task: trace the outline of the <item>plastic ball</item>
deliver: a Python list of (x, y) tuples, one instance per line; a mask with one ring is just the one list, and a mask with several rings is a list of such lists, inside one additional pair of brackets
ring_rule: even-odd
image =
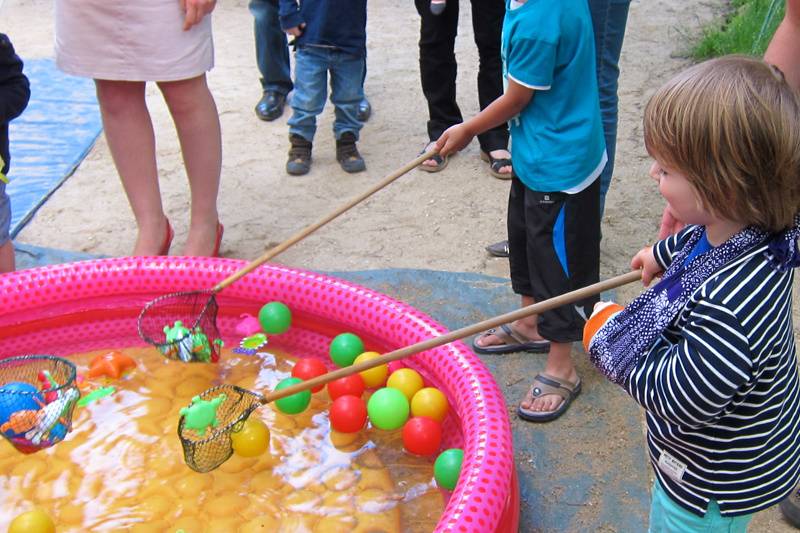
[(335, 365), (341, 368), (352, 365), (357, 356), (364, 352), (364, 345), (362, 340), (356, 335), (352, 333), (343, 333), (336, 336), (331, 342), (329, 349), (330, 356)]
[[(292, 370), (291, 375), (304, 381), (307, 381), (311, 379), (327, 373), (327, 368), (321, 360), (313, 357), (309, 357), (298, 360)], [(325, 385), (320, 385), (312, 389), (312, 392), (319, 392)]]
[(8, 529), (8, 533), (56, 533), (55, 525), (51, 517), (43, 510), (36, 509), (19, 515), (11, 522)]
[(369, 399), (367, 408), (370, 420), (375, 427), (384, 430), (392, 430), (400, 428), (408, 419), (409, 409), (409, 403), (403, 393), (396, 389), (390, 388), (381, 388), (374, 393)]
[[(382, 364), (370, 369), (359, 372), (367, 388), (373, 388), (382, 387), (386, 382), (388, 374), (388, 365)], [(380, 354), (376, 352), (364, 352), (355, 358), (354, 364), (356, 364), (372, 360), (380, 356)]]
[(353, 395), (351, 396), (361, 397), (366, 387), (360, 374), (353, 374), (355, 375), (346, 376), (329, 382), (327, 386), (328, 393), (331, 399), (334, 400), (344, 395)]
[(408, 368), (402, 368), (392, 373), (387, 380), (387, 386), (393, 388), (400, 390), (406, 397), (410, 401), (416, 393), (424, 387), (423, 377), (415, 370)]
[(423, 417), (415, 417), (408, 420), (403, 428), (402, 436), (404, 448), (411, 453), (422, 456), (432, 455), (438, 451), (441, 445), (442, 437), (442, 432), (441, 425), (437, 422), (429, 418)]
[(439, 389), (432, 387), (427, 387), (420, 390), (412, 397), (411, 404), (411, 411), (413, 416), (418, 417), (427, 417), (441, 423), (447, 415), (449, 408), (447, 397)]
[[(276, 407), (282, 412), (286, 414), (297, 414), (303, 412), (309, 405), (311, 398), (311, 391), (306, 390), (288, 396), (275, 401)], [(283, 380), (276, 386), (275, 390), (277, 391), (302, 382), (301, 378), (291, 377)]]
[(457, 483), (461, 470), (464, 454), (462, 449), (452, 448), (442, 452), (437, 458), (434, 464), (434, 478), (439, 486), (448, 490), (453, 490)]
[(360, 431), (365, 425), (367, 418), (367, 409), (365, 403), (360, 397), (349, 395), (344, 395), (337, 398), (330, 407), (329, 417), (332, 428), (341, 433), (354, 433)]
[(291, 324), (291, 312), (285, 304), (276, 301), (265, 304), (259, 311), (258, 318), (262, 328), (267, 334), (281, 334), (288, 330)]
[[(0, 425), (5, 424), (11, 417), (16, 412), (24, 410), (38, 410), (45, 404), (44, 397), (36, 386), (25, 382), (10, 382), (0, 385)], [(11, 436), (17, 436), (11, 429), (6, 433)]]
[(258, 419), (249, 418), (244, 421), (243, 428), (239, 431), (230, 434), (233, 451), (238, 455), (244, 457), (254, 457), (263, 454), (269, 447), (270, 437), (270, 433), (264, 422)]

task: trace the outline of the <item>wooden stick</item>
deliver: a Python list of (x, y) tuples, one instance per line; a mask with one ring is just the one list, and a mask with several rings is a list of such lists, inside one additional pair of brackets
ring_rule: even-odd
[(306, 237), (324, 225), (328, 223), (383, 188), (437, 154), (438, 150), (434, 148), (424, 153), (412, 161), (387, 176), (381, 181), (318, 221), (297, 232), (286, 240), (270, 249), (262, 255), (213, 287), (212, 294), (220, 291)]
[(560, 295), (456, 330), (437, 337), (431, 338), (385, 354), (370, 360), (339, 369), (297, 384), (266, 394), (260, 401), (265, 404), (281, 398), (326, 384), (334, 380), (366, 370), (458, 340), (507, 323), (581, 300), (588, 297), (641, 279), (641, 271), (636, 270)]

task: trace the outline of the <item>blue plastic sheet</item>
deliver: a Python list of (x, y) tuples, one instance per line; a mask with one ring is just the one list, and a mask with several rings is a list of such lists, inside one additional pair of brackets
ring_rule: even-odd
[(30, 80), (31, 98), (28, 107), (22, 115), (10, 123), (10, 134), (11, 170), (9, 174), (10, 182), (6, 189), (11, 199), (12, 216), (10, 235), (15, 237), (44, 203), (74, 171), (86, 155), (102, 130), (101, 120), (93, 80), (65, 75), (56, 68), (53, 59), (33, 59), (25, 61), (24, 72)]

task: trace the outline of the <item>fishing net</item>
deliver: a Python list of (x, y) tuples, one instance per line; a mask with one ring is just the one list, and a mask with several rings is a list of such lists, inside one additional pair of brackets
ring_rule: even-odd
[(58, 357), (46, 355), (27, 355), (0, 360), (0, 433), (22, 453), (31, 453), (53, 445), (63, 440), (71, 428), (73, 411), (80, 394), (76, 382), (76, 368), (71, 362)]
[(263, 404), (263, 396), (234, 385), (223, 384), (207, 390), (192, 399), (192, 403), (181, 410), (178, 432), (183, 449), (186, 465), (198, 472), (209, 472), (224, 463), (233, 453), (230, 434), (242, 430), (244, 422), (255, 409)]
[(216, 322), (218, 307), (213, 291), (193, 291), (169, 294), (155, 299), (147, 304), (140, 314), (137, 325), (140, 337), (146, 342), (157, 347), (165, 357), (186, 362), (217, 362), (219, 358), (219, 349), (222, 344), (221, 337)]

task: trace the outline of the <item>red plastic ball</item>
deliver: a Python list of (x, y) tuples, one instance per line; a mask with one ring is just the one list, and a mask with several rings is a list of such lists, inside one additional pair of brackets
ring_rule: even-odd
[[(304, 381), (307, 381), (313, 378), (327, 373), (327, 368), (321, 360), (313, 357), (299, 359), (292, 370), (291, 375)], [(312, 392), (319, 392), (325, 385), (321, 385), (312, 389)]]
[(352, 395), (360, 398), (365, 389), (365, 383), (359, 373), (352, 375), (337, 379), (327, 384), (329, 397), (334, 400), (344, 395)]
[(435, 454), (440, 449), (442, 438), (442, 432), (441, 425), (434, 420), (424, 417), (413, 417), (407, 421), (402, 430), (402, 436), (404, 447), (409, 452), (417, 455), (424, 456)]
[(336, 431), (343, 433), (354, 433), (360, 431), (365, 425), (367, 418), (367, 410), (365, 402), (359, 397), (351, 395), (342, 395), (335, 400), (331, 406), (329, 416), (331, 427)]

